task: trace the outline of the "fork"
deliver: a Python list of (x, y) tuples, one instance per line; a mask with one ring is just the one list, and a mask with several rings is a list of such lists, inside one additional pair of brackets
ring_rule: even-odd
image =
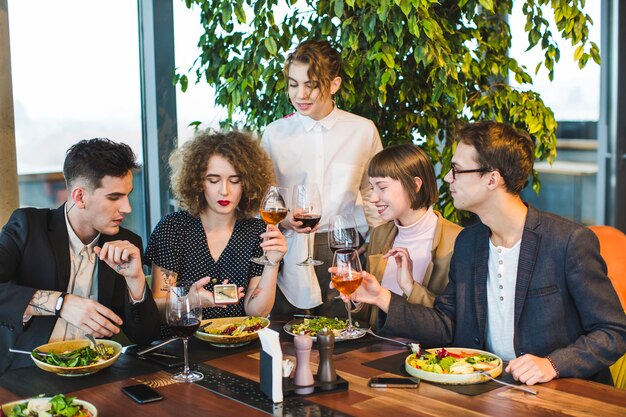
[(493, 377), (488, 373), (484, 371), (480, 374), (499, 384), (515, 389), (531, 394), (535, 395), (539, 395), (537, 391), (532, 389), (517, 385), (508, 383), (497, 379)]
[(90, 334), (86, 334), (87, 339), (91, 342), (92, 346), (92, 347), (99, 355), (104, 356), (107, 354), (107, 350), (105, 345), (103, 343), (97, 342), (95, 338)]
[(375, 333), (370, 329), (365, 329), (366, 333), (378, 338), (381, 339), (399, 344), (404, 346), (410, 349), (411, 348), (411, 344), (406, 342), (404, 342), (390, 338), (384, 337), (379, 335)]
[[(9, 348), (9, 352), (29, 355), (36, 354), (43, 357), (49, 357), (53, 354), (47, 352), (41, 352), (37, 350), (29, 351), (20, 350), (11, 348)], [(54, 354), (59, 360), (65, 360), (72, 359), (71, 357), (66, 355), (60, 354)]]

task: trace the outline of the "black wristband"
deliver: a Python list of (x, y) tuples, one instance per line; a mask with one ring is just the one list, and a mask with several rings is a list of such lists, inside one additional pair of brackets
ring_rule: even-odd
[(58, 297), (56, 302), (54, 311), (55, 315), (55, 317), (59, 318), (61, 313), (61, 310), (63, 306), (65, 297), (68, 295), (66, 292), (62, 292), (60, 296)]

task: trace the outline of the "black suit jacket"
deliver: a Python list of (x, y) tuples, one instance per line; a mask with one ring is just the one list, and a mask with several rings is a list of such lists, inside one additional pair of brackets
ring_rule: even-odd
[[(0, 373), (10, 368), (32, 365), (32, 361), (28, 356), (8, 353), (8, 348), (30, 350), (48, 342), (56, 321), (55, 316), (36, 316), (31, 318), (27, 324), (23, 326), (23, 314), (34, 293), (38, 290), (67, 291), (70, 274), (69, 238), (65, 221), (64, 205), (55, 210), (30, 208), (16, 209), (0, 234), (0, 353)], [(155, 302), (148, 288), (144, 302), (131, 303), (125, 279), (103, 262), (98, 260), (98, 301), (115, 312), (123, 321), (122, 329), (131, 340), (140, 344), (147, 344), (158, 335), (159, 316)], [(139, 248), (143, 248), (141, 237), (121, 227), (117, 235), (109, 236), (101, 235), (98, 245), (102, 246), (106, 241), (127, 240)]]

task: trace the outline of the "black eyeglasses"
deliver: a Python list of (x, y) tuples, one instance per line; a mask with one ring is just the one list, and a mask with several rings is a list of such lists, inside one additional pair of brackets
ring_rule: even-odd
[(460, 174), (469, 173), (485, 173), (493, 171), (493, 170), (488, 168), (484, 168), (465, 170), (459, 170), (452, 166), (451, 170), (453, 179), (456, 180), (456, 175)]

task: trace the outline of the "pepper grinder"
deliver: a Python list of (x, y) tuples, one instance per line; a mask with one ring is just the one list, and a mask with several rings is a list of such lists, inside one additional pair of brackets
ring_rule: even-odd
[(302, 334), (294, 336), (294, 344), (296, 356), (296, 367), (294, 377), (294, 385), (299, 386), (293, 391), (297, 394), (308, 394), (314, 392), (314, 380), (310, 364), (310, 357), (312, 345), (312, 338), (308, 335)]
[(319, 352), (319, 365), (317, 375), (318, 382), (328, 383), (337, 382), (337, 375), (335, 369), (333, 357), (334, 343), (334, 335), (332, 331), (329, 332), (327, 328), (323, 328), (322, 332), (317, 334), (317, 340)]

